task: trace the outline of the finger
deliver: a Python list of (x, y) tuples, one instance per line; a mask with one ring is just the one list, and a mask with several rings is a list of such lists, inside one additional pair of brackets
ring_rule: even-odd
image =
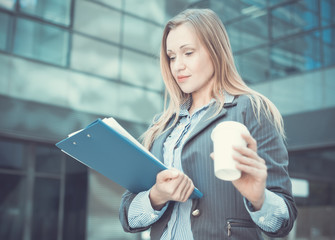
[(212, 159), (213, 161), (214, 159), (214, 153), (213, 151), (210, 155), (210, 156)]
[(166, 181), (170, 179), (174, 179), (178, 178), (179, 174), (179, 172), (177, 170), (173, 169), (166, 169), (168, 170), (164, 170), (157, 174), (156, 181), (161, 182)]
[(176, 198), (179, 199), (177, 200), (182, 202), (184, 201), (184, 197), (188, 189), (189, 185), (189, 183), (187, 179), (185, 179), (182, 183), (178, 189), (178, 191), (176, 195)]
[(233, 157), (234, 160), (238, 162), (237, 163), (250, 166), (261, 169), (265, 169), (266, 167), (266, 165), (264, 160), (260, 158), (260, 160), (255, 160), (254, 158), (250, 158), (242, 155), (236, 154), (234, 154)]
[(181, 176), (180, 175), (181, 180), (177, 186), (174, 195), (176, 199), (176, 200), (181, 201), (183, 200), (183, 195), (184, 197), (186, 190), (187, 192), (187, 185), (189, 184), (188, 179), (189, 178), (185, 175)]
[(267, 168), (261, 169), (250, 166), (237, 163), (236, 166), (237, 169), (241, 171), (245, 174), (248, 174), (257, 177), (261, 177), (266, 179), (267, 175)]
[(177, 200), (176, 197), (176, 196), (178, 197), (179, 195), (180, 187), (182, 184), (183, 179), (183, 175), (182, 173), (178, 173), (178, 177), (171, 179), (173, 178), (166, 178), (165, 180), (159, 179), (158, 179), (156, 183), (157, 187), (161, 193), (164, 193), (168, 195), (169, 200)]
[(242, 137), (247, 143), (248, 148), (250, 148), (256, 152), (257, 152), (257, 141), (250, 135), (252, 134), (246, 134), (242, 133), (242, 135), (241, 133)]
[(237, 146), (233, 146), (233, 149), (242, 155), (256, 160), (262, 162), (266, 163), (265, 162), (263, 159), (258, 156), (257, 152), (256, 152), (253, 150), (249, 148), (245, 147)]
[(184, 201), (187, 201), (192, 193), (193, 193), (194, 189), (195, 188), (193, 183), (191, 179), (190, 182), (190, 184), (188, 188), (186, 194), (185, 192)]
[(190, 194), (189, 195), (190, 189), (194, 188), (194, 186), (192, 181), (189, 177), (187, 180), (187, 183), (185, 187), (181, 193), (181, 201), (185, 202), (185, 200), (186, 202), (188, 198)]

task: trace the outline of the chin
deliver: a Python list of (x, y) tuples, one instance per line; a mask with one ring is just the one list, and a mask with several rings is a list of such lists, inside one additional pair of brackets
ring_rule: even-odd
[(184, 87), (179, 86), (183, 93), (188, 94), (190, 94), (194, 92), (194, 89), (192, 88), (188, 88), (184, 86)]
[(182, 89), (182, 92), (186, 94), (192, 94), (193, 92), (194, 91), (188, 90), (186, 90)]

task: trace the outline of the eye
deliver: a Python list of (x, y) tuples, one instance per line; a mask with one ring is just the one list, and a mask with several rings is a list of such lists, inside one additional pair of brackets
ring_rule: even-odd
[(193, 51), (188, 51), (184, 54), (188, 56), (189, 56), (193, 54)]
[(174, 56), (168, 56), (168, 57), (170, 61), (174, 61), (176, 57)]

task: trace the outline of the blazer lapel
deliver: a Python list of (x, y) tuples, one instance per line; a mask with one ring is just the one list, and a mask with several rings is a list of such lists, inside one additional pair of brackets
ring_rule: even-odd
[[(200, 121), (195, 128), (190, 134), (188, 138), (186, 140), (184, 144), (184, 145), (198, 134), (213, 122), (220, 118), (221, 118), (225, 115), (227, 111), (226, 108), (233, 107), (237, 105), (238, 104), (234, 101), (234, 97), (231, 96), (231, 97), (230, 101), (224, 104), (224, 108), (222, 109), (220, 113), (213, 117), (212, 117), (216, 110), (214, 107), (210, 107), (203, 117), (201, 118), (204, 119)], [(164, 162), (163, 157), (163, 145), (166, 139), (172, 131), (174, 128), (172, 127), (167, 131), (162, 134), (155, 140), (153, 145), (151, 149), (151, 151), (160, 161)], [(167, 125), (167, 128), (170, 127), (173, 122), (175, 115), (173, 115)], [(177, 123), (179, 120), (178, 118)]]
[(222, 109), (220, 113), (213, 117), (212, 117), (216, 110), (214, 107), (210, 107), (203, 117), (202, 118), (202, 119), (197, 125), (193, 131), (191, 132), (189, 136), (186, 140), (184, 144), (185, 145), (198, 134), (208, 126), (215, 121), (220, 118), (221, 118), (226, 115), (227, 111), (226, 107), (227, 108), (232, 107), (237, 105), (237, 103), (235, 102), (230, 102), (232, 103), (228, 103), (224, 104), (224, 108)]
[(222, 110), (219, 114), (214, 117), (212, 117), (215, 112), (215, 108), (212, 107), (208, 109), (208, 110), (202, 118), (202, 119), (196, 126), (190, 134), (188, 138), (186, 140), (184, 144), (185, 145), (198, 134), (209, 125), (213, 122), (219, 118), (223, 117), (226, 113), (227, 111), (224, 107)]
[[(173, 129), (173, 127), (168, 130), (164, 132), (160, 135), (158, 137), (154, 142), (153, 147), (152, 145), (151, 151), (155, 157), (156, 156), (161, 162), (164, 162), (163, 155), (163, 145), (166, 139), (172, 131)], [(168, 123), (166, 128), (170, 127), (174, 120), (175, 115), (173, 115)]]

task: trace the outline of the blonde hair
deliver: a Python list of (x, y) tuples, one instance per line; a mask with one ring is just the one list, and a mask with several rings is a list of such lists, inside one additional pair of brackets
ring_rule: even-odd
[(232, 51), (227, 33), (223, 24), (217, 15), (211, 9), (189, 9), (182, 12), (173, 18), (167, 23), (163, 32), (160, 54), (160, 66), (163, 79), (166, 87), (165, 92), (165, 98), (164, 111), (162, 114), (142, 136), (144, 146), (149, 149), (154, 141), (164, 130), (171, 117), (175, 114), (172, 126), (177, 122), (180, 110), (180, 105), (186, 101), (190, 96), (182, 91), (174, 79), (171, 72), (169, 59), (166, 52), (166, 40), (170, 31), (185, 23), (189, 24), (195, 31), (201, 42), (208, 52), (212, 61), (214, 68), (214, 82), (212, 91), (212, 95), (216, 100), (217, 111), (214, 116), (218, 114), (222, 109), (224, 105), (224, 91), (234, 96), (243, 95), (247, 95), (250, 99), (252, 103), (254, 113), (259, 118), (261, 110), (264, 109), (265, 114), (271, 121), (280, 134), (285, 137), (282, 117), (275, 105), (266, 97), (248, 87), (240, 76), (235, 66)]

